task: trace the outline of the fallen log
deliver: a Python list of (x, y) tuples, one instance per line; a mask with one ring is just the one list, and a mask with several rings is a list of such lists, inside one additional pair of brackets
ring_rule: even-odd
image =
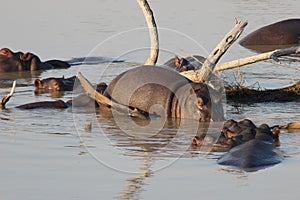
[(244, 103), (248, 104), (249, 103), (270, 102), (288, 102), (293, 101), (300, 100), (300, 81), (295, 84), (287, 87), (276, 89), (259, 90), (253, 89), (243, 86), (229, 86), (225, 87), (226, 89), (226, 95), (227, 101), (232, 102)]

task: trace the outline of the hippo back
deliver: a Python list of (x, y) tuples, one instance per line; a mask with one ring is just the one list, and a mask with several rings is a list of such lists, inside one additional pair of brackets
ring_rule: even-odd
[(288, 19), (286, 20), (280, 21), (263, 27), (249, 34), (240, 41), (239, 44), (247, 48), (255, 50), (262, 52), (269, 51), (281, 48), (286, 48), (290, 46), (300, 45), (300, 19)]
[(283, 158), (281, 154), (273, 145), (273, 144), (268, 142), (257, 139), (253, 139), (244, 143), (233, 148), (225, 154), (218, 160), (218, 164), (234, 166), (239, 168), (249, 170), (262, 168), (280, 163)]

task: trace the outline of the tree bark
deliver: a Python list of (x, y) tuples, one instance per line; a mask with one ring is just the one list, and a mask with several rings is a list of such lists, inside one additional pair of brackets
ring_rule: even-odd
[(157, 27), (155, 21), (153, 13), (147, 1), (145, 0), (137, 0), (138, 3), (143, 12), (144, 16), (146, 20), (149, 32), (150, 39), (151, 45), (150, 53), (148, 58), (146, 62), (145, 61), (145, 65), (155, 65), (157, 61), (159, 52), (159, 43)]

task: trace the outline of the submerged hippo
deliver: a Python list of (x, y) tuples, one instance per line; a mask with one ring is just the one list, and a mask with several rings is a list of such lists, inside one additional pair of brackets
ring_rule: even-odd
[(27, 71), (45, 70), (49, 69), (58, 68), (67, 68), (71, 66), (66, 62), (58, 60), (51, 60), (43, 62), (39, 59), (40, 58), (32, 53), (14, 52), (7, 48), (2, 48), (0, 51), (0, 73), (3, 72)]
[[(49, 101), (42, 101), (24, 104), (19, 106), (17, 106), (17, 108), (24, 109), (30, 109), (49, 108), (53, 108), (62, 109), (67, 108), (73, 106), (79, 107), (83, 107), (94, 106), (99, 107), (99, 104), (85, 94), (79, 94), (79, 95), (73, 98), (73, 99), (66, 102), (62, 101), (63, 100)], [(103, 82), (100, 83), (96, 85), (96, 89), (99, 93), (103, 94), (106, 88), (107, 88), (107, 84)]]
[(227, 143), (232, 145), (232, 148), (218, 160), (218, 164), (223, 165), (228, 165), (232, 166), (246, 170), (253, 170), (277, 164), (281, 162), (283, 158), (281, 152), (274, 147), (279, 144), (279, 132), (275, 129), (270, 128), (267, 124), (263, 124), (257, 127), (255, 125), (252, 121), (247, 119), (237, 122), (234, 120), (229, 120), (225, 122), (222, 130), (222, 134), (220, 138), (224, 137), (227, 138)]
[(51, 77), (44, 79), (37, 79), (34, 81), (34, 85), (36, 88), (37, 89), (49, 90), (58, 91), (72, 91), (74, 86), (75, 81), (77, 80), (76, 76), (73, 76), (68, 78), (64, 78), (64, 76), (61, 78)]
[(239, 44), (249, 49), (255, 50), (261, 52), (269, 51), (281, 48), (295, 46), (300, 45), (300, 19), (289, 19), (281, 21), (263, 27), (249, 34), (240, 41)]
[(104, 94), (107, 97), (121, 104), (138, 109), (142, 113), (146, 116), (153, 114), (174, 118), (195, 119), (201, 121), (208, 121), (212, 120), (219, 121), (223, 120), (223, 115), (221, 116), (215, 115), (211, 108), (216, 105), (212, 103), (209, 91), (209, 86), (202, 83), (195, 83), (177, 73), (177, 72), (166, 67), (161, 67), (141, 66), (129, 70), (117, 76), (109, 85)]
[(193, 146), (213, 146), (212, 151), (229, 151), (218, 159), (217, 163), (221, 165), (226, 165), (231, 166), (248, 171), (252, 171), (260, 169), (280, 163), (283, 159), (282, 153), (275, 147), (279, 144), (279, 129), (271, 128), (267, 125), (263, 124), (257, 127), (251, 120), (247, 119), (242, 120), (238, 122), (232, 119), (225, 122), (221, 131), (221, 134), (218, 139), (211, 138), (210, 139), (211, 135), (207, 136), (205, 134), (192, 138), (192, 142)]
[(227, 165), (236, 167), (241, 169), (248, 170), (255, 170), (266, 167), (274, 165), (280, 163), (283, 159), (282, 153), (277, 149), (270, 142), (258, 139), (252, 139), (244, 143), (233, 148), (218, 160), (218, 164), (223, 165)]
[(201, 56), (197, 55), (192, 55), (194, 56), (189, 56), (185, 58), (180, 58), (180, 60), (178, 56), (176, 56), (169, 60), (162, 65), (167, 66), (174, 69), (179, 72), (180, 72), (197, 69), (201, 67), (205, 60), (205, 58)]

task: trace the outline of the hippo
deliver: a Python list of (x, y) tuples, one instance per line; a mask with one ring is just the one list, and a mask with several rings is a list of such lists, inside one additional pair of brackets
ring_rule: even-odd
[[(209, 91), (210, 87), (203, 83), (195, 83), (179, 74), (174, 70), (167, 68), (169, 67), (151, 66), (140, 66), (126, 71), (114, 78), (107, 88), (104, 93), (105, 96), (120, 104), (135, 108), (146, 117), (152, 115), (165, 116), (169, 118), (184, 119), (192, 119), (205, 122), (213, 120), (214, 121), (222, 121), (224, 117), (213, 113), (211, 108), (215, 105), (211, 99)], [(222, 108), (220, 105), (218, 108)]]
[(279, 150), (274, 147), (272, 143), (259, 139), (252, 139), (237, 146), (233, 147), (230, 151), (225, 154), (219, 159), (218, 159), (217, 163), (221, 165), (227, 165), (232, 166), (248, 171), (256, 170), (277, 164), (282, 162), (283, 158), (282, 154)]
[(193, 70), (197, 69), (201, 67), (205, 60), (205, 58), (201, 56), (197, 55), (189, 56), (188, 57), (179, 59), (179, 58), (176, 54), (174, 58), (172, 58), (163, 64), (165, 66), (167, 66), (173, 69), (174, 69), (179, 72), (187, 71), (189, 70)]
[[(63, 100), (49, 101), (42, 101), (29, 103), (18, 106), (15, 108), (24, 109), (29, 109), (48, 108), (52, 108), (63, 109), (68, 108), (72, 106), (79, 107), (83, 107), (92, 106), (99, 107), (100, 105), (91, 98), (89, 97), (85, 94), (79, 94), (79, 95), (75, 97), (71, 100), (66, 101), (68, 102), (61, 101)], [(96, 85), (96, 89), (99, 93), (103, 94), (106, 88), (107, 88), (107, 84), (103, 82), (100, 83)]]
[[(238, 122), (232, 119), (228, 119), (230, 120), (225, 121), (222, 128), (220, 133), (217, 136), (217, 138), (211, 139), (209, 140), (215, 143), (213, 144), (208, 144), (209, 145), (215, 145), (213, 151), (227, 151), (232, 148), (248, 141), (255, 138), (263, 140), (268, 140), (272, 142), (276, 146), (280, 145), (279, 137), (280, 133), (278, 126), (269, 127), (267, 124), (263, 124), (257, 127), (252, 121), (248, 119), (244, 119)], [(201, 135), (197, 135), (192, 138), (192, 146), (198, 146), (207, 145), (207, 143), (207, 139), (205, 134)]]
[(192, 138), (192, 144), (194, 148), (204, 145), (211, 146), (210, 150), (216, 152), (227, 152), (217, 160), (217, 163), (221, 165), (231, 166), (246, 171), (254, 171), (268, 167), (282, 162), (283, 158), (282, 152), (281, 152), (275, 147), (279, 145), (279, 135), (280, 133), (276, 127), (270, 127), (266, 124), (263, 124), (257, 127), (250, 119), (245, 119), (238, 122), (232, 119), (225, 121), (218, 139), (211, 138), (211, 135), (207, 136), (205, 134), (198, 136), (198, 135)]
[(287, 20), (280, 21), (263, 27), (249, 34), (242, 39), (239, 43), (241, 46), (260, 52), (264, 52), (274, 50), (281, 48), (285, 48), (294, 46), (298, 46), (300, 43), (300, 19), (285, 19)]
[(6, 48), (2, 48), (0, 51), (0, 73), (6, 72), (25, 71), (29, 71), (44, 70), (58, 68), (67, 68), (71, 66), (66, 62), (58, 60), (51, 60), (43, 62), (39, 59), (39, 57), (29, 52), (25, 53), (21, 52), (12, 52), (10, 49)]
[(43, 79), (35, 79), (34, 84), (34, 85), (36, 88), (37, 89), (49, 90), (58, 91), (72, 91), (74, 86), (75, 81), (77, 80), (76, 76), (73, 76), (68, 78), (64, 78), (64, 76), (61, 78), (51, 77)]
[(228, 141), (231, 141), (232, 148), (220, 158), (217, 160), (218, 164), (223, 165), (228, 165), (236, 167), (241, 169), (248, 170), (254, 170), (262, 168), (280, 163), (283, 159), (281, 152), (275, 148), (278, 144), (279, 138), (279, 132), (275, 131), (266, 124), (263, 124), (257, 127), (255, 125), (252, 121), (247, 119), (237, 122), (234, 120), (229, 120), (225, 122), (221, 133), (228, 132), (232, 132), (235, 134), (230, 134), (228, 139), (228, 133), (224, 134)]

